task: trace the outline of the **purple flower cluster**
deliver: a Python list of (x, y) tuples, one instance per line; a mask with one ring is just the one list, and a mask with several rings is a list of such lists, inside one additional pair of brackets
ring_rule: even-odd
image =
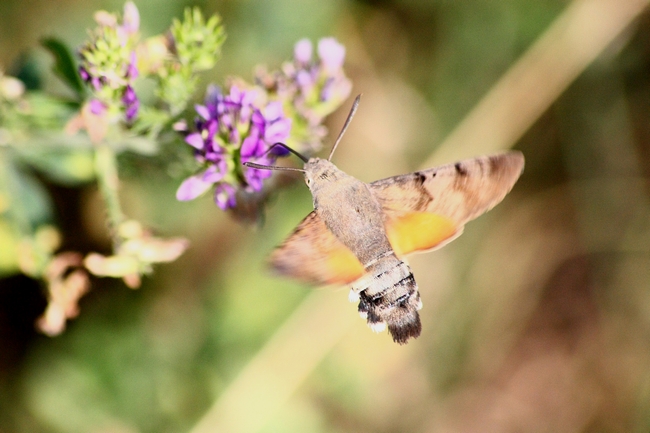
[(132, 122), (136, 118), (139, 108), (139, 100), (132, 86), (128, 84), (125, 89), (122, 98), (122, 102), (124, 106), (125, 112), (125, 117), (127, 122)]
[[(286, 149), (281, 147), (270, 148), (274, 143), (281, 142), (308, 154), (319, 149), (326, 130), (323, 124), (324, 118), (342, 104), (351, 91), (351, 82), (345, 75), (342, 68), (346, 49), (333, 38), (325, 38), (318, 41), (317, 58), (313, 59), (311, 42), (305, 39), (298, 42), (294, 50), (294, 60), (283, 64), (281, 70), (271, 73), (260, 69), (256, 75), (257, 87), (253, 88), (239, 81), (231, 86), (228, 93), (222, 93), (218, 87), (212, 87), (208, 90), (204, 105), (196, 106), (197, 116), (194, 130), (187, 132), (185, 127), (179, 128), (185, 131), (185, 141), (194, 148), (195, 158), (204, 166), (200, 172), (184, 180), (177, 190), (176, 199), (183, 201), (191, 200), (213, 188), (215, 202), (223, 210), (237, 206), (238, 194), (262, 191), (264, 180), (272, 175), (272, 171), (250, 168), (242, 164), (249, 161), (264, 165), (274, 165), (276, 158), (287, 153)], [(248, 200), (252, 195), (241, 197)]]
[(104, 12), (98, 12), (95, 17), (99, 27), (93, 32), (91, 41), (81, 48), (80, 53), (83, 62), (79, 68), (80, 78), (90, 86), (94, 96), (90, 103), (91, 109), (94, 114), (102, 114), (108, 109), (116, 109), (122, 111), (127, 122), (133, 122), (138, 114), (139, 106), (139, 101), (133, 87), (134, 80), (138, 77), (137, 60), (135, 46), (137, 41), (140, 17), (137, 7), (131, 2), (127, 2), (124, 7), (124, 12), (121, 25), (115, 15)]
[(323, 124), (324, 118), (338, 108), (349, 95), (351, 91), (351, 83), (343, 71), (343, 64), (345, 57), (345, 47), (332, 38), (324, 38), (318, 41), (316, 59), (313, 55), (313, 46), (310, 40), (304, 39), (297, 42), (294, 48), (294, 60), (283, 64), (281, 70), (274, 73), (269, 73), (260, 68), (256, 74), (256, 81), (267, 90), (271, 96), (284, 101), (291, 111), (295, 121), (292, 141), (288, 143), (300, 151), (310, 153), (320, 149), (323, 137), (328, 133)]
[(195, 107), (199, 117), (195, 120), (196, 131), (186, 135), (185, 141), (194, 148), (196, 159), (206, 167), (198, 174), (187, 178), (178, 188), (176, 196), (178, 200), (185, 201), (194, 199), (215, 185), (214, 197), (216, 204), (224, 210), (236, 206), (236, 192), (241, 189), (249, 192), (262, 190), (263, 180), (271, 175), (271, 171), (259, 170), (243, 166), (242, 162), (253, 161), (261, 164), (272, 165), (277, 157), (283, 155), (274, 149), (270, 151), (272, 145), (277, 142), (282, 142), (288, 139), (292, 121), (284, 115), (281, 102), (267, 102), (259, 90), (242, 90), (236, 85), (232, 85), (228, 94), (223, 94), (218, 87), (212, 86), (208, 90), (204, 105), (199, 105)]
[(294, 48), (294, 62), (285, 64), (282, 71), (297, 87), (295, 102), (304, 106), (307, 112), (310, 105), (332, 101), (343, 101), (349, 96), (351, 89), (351, 82), (345, 75), (342, 68), (345, 57), (345, 47), (337, 42), (334, 38), (324, 38), (319, 41), (317, 49), (318, 59), (312, 61), (312, 44), (310, 40), (304, 39), (297, 42)]

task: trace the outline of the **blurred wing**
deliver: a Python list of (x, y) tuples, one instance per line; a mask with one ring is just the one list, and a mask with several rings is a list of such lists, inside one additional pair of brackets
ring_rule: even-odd
[(298, 226), (292, 234), (278, 247), (271, 254), (270, 263), (273, 268), (281, 274), (289, 276), (314, 285), (333, 284), (346, 284), (357, 280), (364, 272), (364, 268), (354, 254), (337, 239), (329, 230), (317, 214), (313, 210)]
[(429, 250), (443, 245), (461, 234), (464, 224), (489, 210), (499, 203), (512, 188), (522, 172), (524, 165), (524, 156), (519, 152), (514, 151), (501, 154), (480, 157), (408, 174), (375, 181), (370, 184), (371, 189), (381, 204), (386, 217), (386, 228), (392, 246), (398, 254), (406, 254), (411, 252)]

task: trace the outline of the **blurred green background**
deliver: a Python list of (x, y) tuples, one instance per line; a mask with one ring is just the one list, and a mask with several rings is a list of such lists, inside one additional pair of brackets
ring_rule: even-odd
[[(302, 182), (278, 192), (261, 227), (244, 227), (219, 210), (207, 196), (184, 204), (173, 198), (180, 180), (154, 161), (130, 160), (121, 167), (121, 196), (127, 214), (148, 224), (166, 236), (188, 236), (192, 247), (175, 263), (159, 266), (138, 291), (128, 289), (119, 281), (94, 279), (92, 291), (80, 301), (81, 313), (60, 337), (51, 338), (35, 333), (33, 323), (46, 304), (38, 283), (19, 275), (0, 281), (0, 432), (476, 432), (650, 432), (650, 15), (639, 0), (388, 1), (149, 1), (138, 2), (143, 36), (160, 33), (191, 4), (222, 16), (228, 36), (220, 63), (208, 80), (220, 82), (229, 74), (250, 78), (253, 66), (264, 62), (274, 67), (291, 56), (293, 43), (304, 37), (334, 36), (347, 47), (346, 70), (364, 101), (334, 159), (341, 169), (368, 181), (511, 146), (524, 151), (527, 169), (511, 194), (494, 210), (467, 226), (463, 236), (440, 251), (415, 256), (411, 261), (424, 300), (422, 337), (400, 348), (386, 334), (374, 335), (347, 300), (347, 289), (313, 289), (270, 275), (263, 259), (311, 209), (311, 197)], [(17, 63), (32, 62), (49, 92), (64, 91), (49, 71), (50, 59), (37, 45), (42, 36), (57, 36), (76, 47), (84, 41), (95, 10), (121, 11), (121, 1), (0, 1), (0, 64), (9, 74)], [(103, 207), (94, 184), (76, 188), (48, 185), (66, 246), (107, 243)], [(337, 132), (347, 113), (347, 106), (330, 118), (329, 129)], [(576, 5), (594, 6), (599, 13), (579, 15)], [(529, 50), (541, 38), (547, 51)], [(582, 57), (589, 50), (598, 55), (592, 63)]]

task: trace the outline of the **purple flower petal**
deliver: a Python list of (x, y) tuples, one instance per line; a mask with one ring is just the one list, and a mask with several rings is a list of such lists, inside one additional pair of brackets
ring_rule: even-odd
[(230, 89), (230, 92), (227, 98), (231, 102), (235, 104), (241, 104), (241, 101), (243, 97), (243, 93), (240, 90), (237, 85), (232, 85)]
[(247, 138), (251, 137), (257, 140), (262, 139), (265, 131), (266, 126), (265, 122), (261, 124), (254, 124), (250, 125), (249, 133)]
[(126, 77), (127, 79), (131, 79), (132, 80), (138, 77), (139, 73), (139, 72), (137, 68), (137, 61), (136, 52), (132, 50), (130, 58), (130, 62), (127, 68)]
[(318, 44), (318, 54), (324, 67), (329, 70), (336, 70), (342, 67), (345, 56), (345, 47), (337, 42), (335, 38), (322, 38)]
[(336, 100), (341, 101), (347, 98), (351, 90), (351, 82), (345, 78), (339, 79), (331, 78), (326, 81), (323, 86), (321, 91), (320, 98), (321, 101), (327, 101)]
[(249, 158), (262, 155), (264, 151), (262, 143), (257, 137), (249, 136), (242, 142), (241, 148), (241, 156), (243, 163)]
[(224, 131), (231, 130), (234, 126), (233, 112), (236, 110), (231, 106), (231, 102), (226, 101), (222, 104), (223, 110), (218, 116), (221, 127)]
[(234, 116), (238, 121), (240, 125), (244, 125), (250, 122), (253, 114), (253, 111), (251, 107), (246, 105), (242, 105), (239, 109), (239, 114)]
[(89, 103), (89, 107), (91, 112), (96, 115), (102, 115), (105, 111), (107, 107), (104, 103), (97, 99), (92, 99)]
[(205, 105), (208, 111), (210, 117), (216, 117), (219, 112), (219, 105), (222, 100), (222, 90), (217, 86), (212, 84), (208, 86), (206, 93)]
[(99, 77), (92, 77), (90, 78), (91, 84), (96, 91), (102, 90), (101, 89), (103, 85), (102, 79)]
[(179, 187), (176, 193), (177, 200), (182, 201), (187, 201), (192, 200), (199, 196), (208, 190), (213, 184), (212, 182), (207, 182), (202, 179), (203, 175), (199, 174), (199, 175), (192, 176), (184, 180)]
[(130, 122), (134, 120), (139, 110), (140, 101), (136, 99), (135, 101), (131, 103), (127, 106), (125, 111), (125, 115), (127, 122)]
[(210, 119), (203, 125), (203, 130), (206, 131), (208, 139), (213, 139), (214, 136), (218, 133), (218, 129), (219, 127), (217, 119)]
[(232, 128), (229, 132), (229, 142), (235, 144), (240, 142), (240, 134), (239, 129), (235, 128)]
[(258, 96), (258, 92), (254, 89), (243, 91), (243, 95), (241, 99), (241, 104), (244, 106), (253, 106), (255, 100)]
[(215, 202), (222, 210), (226, 210), (235, 206), (236, 204), (235, 193), (236, 193), (235, 189), (232, 185), (225, 183), (221, 183), (216, 186), (214, 197)]
[(311, 60), (312, 53), (312, 49), (313, 50), (311, 41), (308, 39), (302, 39), (295, 44), (294, 49), (294, 57), (297, 62), (305, 64)]
[(186, 120), (184, 119), (180, 119), (180, 120), (176, 122), (172, 125), (172, 129), (178, 132), (184, 132), (188, 130), (188, 126)]
[(200, 105), (196, 104), (198, 105), (195, 105), (195, 110), (203, 119), (207, 120), (211, 118), (212, 117), (210, 111), (207, 106)]
[[(205, 160), (206, 160), (214, 164), (220, 164), (223, 162), (225, 162), (224, 158), (223, 149), (218, 147), (217, 150), (220, 152), (210, 151), (206, 151), (205, 154)], [(223, 169), (224, 173), (226, 171), (226, 167), (224, 167)]]
[(273, 121), (282, 117), (283, 115), (283, 110), (282, 103), (278, 101), (273, 101), (268, 103), (264, 111), (264, 118), (268, 121)]
[(129, 105), (132, 104), (138, 100), (135, 92), (133, 88), (129, 85), (127, 85), (125, 89), (122, 97), (122, 101), (125, 105)]
[(139, 12), (137, 8), (133, 2), (129, 1), (124, 4), (123, 21), (122, 27), (127, 34), (131, 34), (135, 33), (139, 30), (140, 20)]
[[(272, 170), (262, 170), (249, 167), (245, 170), (244, 175), (249, 187), (255, 191), (260, 191), (263, 186), (263, 180), (272, 176)], [(267, 165), (272, 165), (271, 161), (265, 160), (267, 161), (257, 162)]]
[(218, 182), (224, 178), (226, 167), (225, 160), (222, 160), (223, 164), (213, 165), (209, 167), (205, 171), (202, 176), (202, 181), (207, 182), (213, 184)]
[(302, 88), (306, 94), (312, 86), (313, 86), (315, 82), (314, 77), (308, 71), (304, 70), (300, 70), (296, 76), (296, 82), (300, 88)]
[(264, 137), (267, 142), (272, 143), (285, 141), (289, 136), (290, 131), (292, 123), (291, 119), (284, 118), (274, 122), (266, 128)]
[(196, 133), (192, 133), (186, 136), (185, 138), (185, 142), (199, 150), (202, 150), (204, 146), (204, 141), (201, 135), (201, 133), (197, 132)]
[(90, 79), (90, 75), (87, 70), (82, 66), (80, 66), (78, 71), (81, 78), (84, 82), (88, 82)]

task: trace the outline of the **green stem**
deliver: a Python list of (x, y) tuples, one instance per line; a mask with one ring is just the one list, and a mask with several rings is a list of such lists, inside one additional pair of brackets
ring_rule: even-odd
[(97, 175), (99, 188), (105, 202), (107, 210), (109, 227), (113, 241), (113, 247), (115, 251), (119, 248), (121, 241), (118, 235), (118, 228), (125, 218), (120, 206), (118, 193), (119, 181), (118, 177), (116, 156), (113, 150), (107, 144), (100, 144), (97, 148), (95, 155), (95, 170)]

